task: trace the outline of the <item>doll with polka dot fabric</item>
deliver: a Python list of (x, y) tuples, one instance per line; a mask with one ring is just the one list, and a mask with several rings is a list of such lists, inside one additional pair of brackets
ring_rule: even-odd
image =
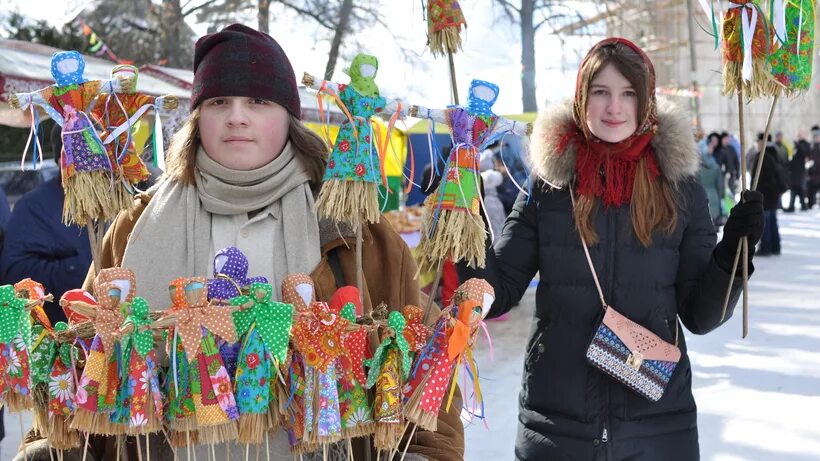
[(120, 347), (118, 330), (124, 321), (121, 306), (132, 301), (136, 293), (135, 277), (132, 271), (126, 268), (109, 268), (101, 270), (94, 282), (94, 293), (97, 300), (96, 306), (79, 300), (69, 302), (70, 309), (92, 320), (96, 331), (76, 394), (77, 407), (72, 425), (73, 429), (94, 434), (121, 434), (125, 432), (125, 426), (113, 423), (110, 418), (117, 405), (117, 396), (121, 380), (119, 369)]
[(0, 395), (4, 404), (13, 412), (20, 412), (30, 409), (32, 405), (31, 389), (30, 349), (31, 335), (31, 322), (28, 313), (26, 300), (18, 297), (13, 285), (2, 285), (0, 289)]
[(489, 310), (494, 298), (494, 291), (486, 281), (479, 279), (469, 279), (457, 289), (453, 299), (453, 306), (443, 311), (434, 329), (432, 339), (421, 351), (411, 374), (408, 384), (404, 389), (407, 420), (428, 431), (436, 431), (437, 415), (446, 397), (448, 411), (460, 364), (465, 363), (470, 371), (476, 397), (480, 401), (480, 389), (478, 382), (477, 369), (472, 358), (472, 348), (480, 323)]
[[(215, 336), (221, 337), (230, 342), (236, 342), (236, 332), (233, 322), (231, 308), (211, 305), (207, 299), (207, 279), (200, 277), (181, 277), (172, 281), (169, 286), (172, 305), (154, 325), (157, 329), (174, 326), (170, 341), (172, 367), (168, 379), (173, 387), (169, 407), (169, 415), (177, 429), (191, 423), (187, 405), (192, 403), (199, 443), (216, 444), (237, 439), (237, 422), (239, 415), (231, 381), (217, 348)], [(189, 388), (180, 388), (180, 382), (185, 383)], [(179, 417), (184, 421), (173, 421)]]
[(240, 413), (239, 426), (239, 443), (256, 444), (262, 443), (265, 430), (275, 430), (281, 423), (282, 417), (279, 411), (277, 383), (281, 376), (280, 365), (288, 361), (288, 349), (293, 318), (293, 305), (272, 301), (273, 288), (267, 283), (253, 282), (249, 288), (249, 294), (236, 297), (230, 300), (230, 305), (240, 308), (232, 314), (237, 332), (242, 339), (235, 379), (236, 396)]
[(338, 380), (335, 363), (342, 354), (342, 336), (350, 323), (338, 313), (331, 310), (327, 303), (316, 301), (313, 293), (309, 293), (310, 305), (303, 310), (297, 313), (293, 329), (293, 340), (295, 348), (300, 352), (304, 364), (305, 380), (305, 428), (303, 438), (310, 444), (328, 444), (341, 440), (342, 432), (338, 390)]
[[(219, 300), (227, 302), (232, 299), (242, 295), (253, 282), (268, 283), (266, 277), (248, 277), (249, 261), (242, 251), (235, 247), (227, 247), (217, 252), (213, 261), (213, 271), (214, 277), (208, 280), (208, 300)], [(240, 349), (241, 343), (231, 344), (220, 338), (218, 344), (220, 352), (229, 374), (233, 378), (236, 372), (237, 359)]]
[[(132, 90), (133, 80), (117, 79), (105, 81), (89, 81), (84, 77), (85, 61), (77, 51), (65, 51), (54, 54), (51, 63), (51, 71), (55, 84), (35, 92), (13, 94), (9, 99), (11, 106), (25, 110), (34, 105), (45, 111), (62, 129), (63, 148), (60, 161), (62, 183), (65, 190), (65, 200), (62, 220), (67, 224), (85, 225), (88, 220), (112, 220), (122, 209), (132, 209), (133, 201), (122, 183), (119, 168), (112, 162), (95, 126), (100, 123), (87, 113), (103, 91), (111, 93)], [(36, 132), (36, 110), (32, 107), (32, 133)]]
[[(296, 332), (294, 327), (291, 334), (289, 363), (287, 367), (286, 380), (287, 386), (283, 390), (279, 400), (282, 413), (285, 417), (284, 425), (287, 432), (291, 450), (295, 455), (314, 451), (319, 446), (306, 440), (306, 425), (312, 423), (312, 409), (308, 412), (306, 400), (306, 393), (312, 393), (313, 379), (309, 384), (306, 380), (306, 364), (300, 351), (296, 346)], [(313, 302), (314, 296), (314, 283), (308, 274), (300, 273), (286, 275), (282, 283), (282, 298), (284, 302), (294, 307), (294, 324), (302, 316), (307, 315)], [(308, 413), (311, 419), (308, 423)]]
[(336, 368), (342, 430), (343, 437), (347, 439), (369, 435), (375, 432), (375, 423), (371, 404), (364, 386), (367, 379), (364, 366), (364, 361), (372, 356), (369, 347), (367, 326), (357, 324), (357, 313), (362, 313), (358, 288), (351, 286), (340, 287), (329, 300), (329, 309), (348, 321), (348, 326), (343, 333), (342, 339), (343, 351), (336, 362)]
[(30, 313), (31, 319), (29, 332), (22, 332), (29, 337), (31, 392), (33, 397), (32, 403), (33, 427), (44, 433), (48, 425), (48, 409), (46, 405), (48, 400), (48, 387), (49, 375), (56, 351), (56, 347), (53, 335), (53, 328), (44, 310), (43, 305), (46, 300), (52, 300), (54, 296), (46, 295), (44, 285), (29, 278), (27, 278), (13, 285), (18, 297), (34, 304)]
[(122, 307), (128, 314), (119, 330), (121, 345), (121, 356), (120, 365), (122, 369), (121, 384), (118, 395), (118, 403), (116, 411), (112, 415), (112, 421), (126, 426), (126, 433), (130, 435), (144, 435), (160, 430), (162, 423), (163, 396), (160, 389), (158, 365), (154, 348), (154, 337), (149, 316), (149, 306), (146, 300), (140, 297), (136, 297)]
[[(374, 446), (380, 450), (395, 448), (400, 440), (404, 431), (403, 424), (402, 391), (403, 383), (407, 378), (410, 371), (411, 363), (409, 345), (404, 336), (406, 321), (400, 311), (393, 311), (388, 314), (386, 323), (380, 322), (380, 331), (381, 343), (375, 351), (372, 358), (365, 361), (369, 368), (366, 388), (375, 388), (374, 413), (376, 428), (374, 439)], [(382, 305), (382, 311), (387, 307)]]

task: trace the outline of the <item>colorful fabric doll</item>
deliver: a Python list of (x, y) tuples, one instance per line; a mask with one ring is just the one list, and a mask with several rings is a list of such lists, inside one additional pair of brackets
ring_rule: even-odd
[(14, 285), (15, 292), (19, 298), (36, 303), (31, 310), (31, 328), (28, 345), (30, 352), (30, 362), (33, 420), (33, 427), (44, 434), (48, 426), (48, 378), (56, 351), (51, 322), (46, 314), (43, 306), (43, 302), (53, 300), (53, 296), (45, 294), (45, 289), (42, 284), (31, 279), (27, 278)]
[[(26, 110), (31, 104), (40, 107), (62, 127), (63, 149), (60, 160), (62, 183), (65, 190), (65, 202), (63, 212), (63, 223), (85, 225), (88, 220), (111, 220), (123, 209), (132, 209), (133, 199), (117, 181), (118, 169), (112, 163), (95, 128), (95, 122), (86, 112), (103, 90), (110, 93), (131, 90), (133, 82), (125, 80), (89, 81), (84, 78), (85, 61), (77, 51), (58, 52), (52, 57), (51, 70), (56, 84), (32, 93), (18, 93), (10, 96), (11, 106)], [(36, 117), (32, 108), (32, 121)], [(32, 132), (36, 132), (36, 126), (32, 126)]]
[(331, 298), (329, 304), (330, 310), (348, 321), (348, 326), (342, 337), (343, 352), (336, 362), (342, 431), (343, 438), (347, 439), (369, 435), (375, 433), (375, 422), (373, 418), (373, 412), (364, 385), (368, 379), (364, 367), (364, 361), (372, 356), (369, 348), (368, 335), (368, 328), (364, 325), (357, 324), (357, 314), (362, 312), (358, 288), (351, 286), (346, 286), (338, 289)]
[(128, 313), (119, 331), (122, 352), (120, 362), (122, 370), (116, 410), (112, 415), (112, 421), (127, 426), (126, 433), (133, 435), (143, 435), (161, 430), (163, 399), (160, 389), (158, 374), (158, 366), (154, 349), (154, 337), (149, 316), (149, 306), (146, 300), (136, 296), (130, 303), (124, 306)]
[(415, 355), (423, 349), (430, 339), (432, 332), (431, 328), (424, 324), (424, 310), (417, 306), (411, 305), (407, 305), (402, 309), (402, 313), (408, 323), (404, 331), (404, 336), (408, 343), (411, 356)]
[(240, 308), (232, 314), (237, 332), (242, 339), (236, 376), (235, 385), (240, 416), (239, 423), (239, 442), (258, 444), (262, 442), (265, 429), (273, 430), (281, 424), (281, 416), (277, 399), (276, 382), (280, 375), (280, 365), (288, 362), (288, 349), (293, 317), (293, 305), (271, 301), (273, 289), (270, 284), (255, 282), (250, 285), (249, 294), (232, 298), (230, 304)]
[[(57, 343), (47, 383), (48, 393), (47, 409), (48, 413), (48, 423), (43, 433), (49, 441), (51, 446), (59, 450), (66, 450), (78, 447), (80, 443), (80, 438), (77, 431), (70, 429), (71, 422), (76, 408), (75, 396), (78, 379), (75, 364), (77, 360), (77, 351), (72, 343)], [(69, 327), (65, 322), (59, 322), (53, 327), (56, 332), (68, 331)]]
[[(162, 136), (159, 114), (160, 110), (175, 110), (178, 106), (178, 99), (172, 95), (156, 97), (136, 92), (138, 76), (138, 69), (132, 65), (116, 65), (111, 72), (111, 80), (127, 80), (133, 82), (128, 91), (108, 93), (103, 104), (95, 104), (92, 113), (105, 129), (100, 136), (108, 148), (112, 161), (118, 164), (127, 186), (136, 184), (150, 178), (150, 173), (139, 155), (143, 146), (135, 146), (131, 131), (132, 127), (151, 109), (155, 112), (155, 136)], [(164, 170), (164, 161), (156, 156), (162, 152), (155, 152), (155, 165)]]
[(461, 49), (461, 40), (460, 33), (462, 27), (466, 28), (466, 22), (459, 2), (455, 0), (428, 0), (427, 7), (428, 33), (428, 44), (431, 51), (434, 56), (441, 56), (454, 53)]
[[(312, 419), (312, 407), (309, 411), (306, 407), (306, 394), (308, 386), (306, 382), (306, 367), (301, 353), (296, 346), (296, 340), (292, 331), (291, 338), (291, 351), (286, 379), (287, 387), (279, 398), (281, 414), (285, 417), (285, 427), (288, 434), (291, 451), (295, 454), (309, 453), (316, 450), (317, 444), (306, 441), (306, 424), (308, 410)], [(309, 315), (314, 296), (314, 284), (309, 275), (302, 273), (296, 273), (287, 275), (282, 284), (282, 301), (294, 307), (294, 323), (301, 317)]]
[[(169, 379), (173, 384), (175, 392), (172, 397), (185, 399), (188, 393), (179, 386), (182, 375), (188, 375), (188, 383), (195, 410), (199, 443), (216, 444), (236, 439), (238, 435), (236, 421), (240, 418), (229, 376), (217, 348), (215, 335), (231, 342), (236, 342), (236, 331), (231, 317), (232, 309), (209, 304), (207, 300), (207, 282), (204, 277), (176, 278), (169, 286), (172, 305), (154, 326), (161, 327), (174, 326), (174, 335), (172, 341), (172, 370)], [(179, 358), (174, 356), (175, 345), (181, 342), (187, 362), (180, 363)], [(177, 413), (172, 416), (178, 417), (177, 409), (184, 408), (185, 402), (171, 401), (169, 413)]]
[[(268, 283), (266, 277), (248, 277), (248, 270), (249, 264), (247, 258), (242, 251), (235, 247), (228, 247), (218, 251), (214, 257), (213, 266), (214, 278), (208, 280), (208, 293), (209, 301), (213, 300), (228, 301), (243, 294), (243, 290), (247, 290), (253, 282)], [(235, 376), (237, 359), (241, 344), (230, 344), (220, 339), (218, 346), (224, 362), (231, 378)]]
[(119, 364), (120, 348), (118, 330), (125, 319), (119, 307), (133, 300), (136, 290), (135, 276), (131, 270), (126, 268), (109, 268), (101, 270), (94, 282), (94, 292), (98, 301), (96, 306), (80, 301), (73, 301), (69, 303), (71, 310), (92, 319), (96, 333), (86, 359), (85, 365), (75, 398), (77, 406), (71, 428), (93, 434), (115, 435), (124, 433), (125, 427), (111, 422), (110, 415), (115, 411), (117, 392), (120, 386)]
[(348, 326), (348, 321), (330, 309), (326, 303), (316, 301), (311, 292), (312, 303), (309, 308), (298, 313), (294, 323), (292, 335), (295, 349), (299, 350), (304, 364), (305, 380), (305, 431), (304, 439), (310, 443), (328, 444), (341, 440), (342, 433), (338, 391), (338, 380), (335, 363), (342, 354), (342, 337)]
[(812, 74), (815, 26), (815, 2), (806, 0), (783, 2), (777, 15), (780, 20), (774, 20), (777, 38), (782, 42), (780, 48), (773, 52), (769, 59), (776, 87), (768, 91), (773, 94), (781, 89), (789, 96), (795, 96), (809, 89), (811, 85)]
[(0, 289), (0, 371), (0, 392), (7, 407), (13, 412), (19, 412), (30, 409), (32, 405), (31, 388), (31, 376), (29, 346), (31, 339), (31, 322), (27, 310), (27, 301), (16, 296), (13, 285), (2, 285)]
[(410, 110), (412, 115), (448, 124), (453, 140), (453, 147), (449, 155), (449, 161), (437, 191), (427, 199), (422, 231), (422, 240), (417, 249), (421, 257), (419, 263), (420, 271), (435, 270), (441, 262), (449, 256), (454, 262), (465, 260), (472, 266), (483, 267), (485, 262), (485, 226), (480, 214), (482, 203), (479, 184), (479, 153), (485, 146), (506, 134), (522, 136), (529, 134), (530, 125), (509, 120), (494, 114), (491, 109), (498, 96), (499, 87), (494, 84), (479, 80), (472, 80), (466, 107), (454, 107), (443, 110), (435, 110), (413, 105)]
[(374, 439), (374, 446), (378, 449), (392, 449), (396, 447), (403, 434), (402, 388), (411, 368), (409, 345), (404, 336), (406, 322), (402, 314), (397, 311), (389, 312), (386, 326), (381, 331), (381, 343), (374, 353), (372, 359), (366, 360), (365, 364), (369, 366), (368, 378), (366, 384), (368, 389), (376, 385), (374, 408), (376, 427)]
[(324, 183), (317, 200), (317, 206), (320, 216), (338, 222), (348, 222), (356, 228), (363, 222), (378, 222), (380, 214), (378, 203), (378, 185), (387, 186), (385, 176), (382, 170), (383, 156), (387, 154), (385, 146), (376, 146), (371, 127), (371, 118), (377, 114), (394, 114), (393, 121), (401, 112), (399, 102), (388, 101), (380, 95), (375, 79), (379, 61), (373, 56), (360, 53), (354, 57), (350, 67), (346, 72), (350, 77), (350, 84), (339, 84), (327, 81), (317, 81), (309, 74), (304, 75), (303, 82), (306, 86), (318, 91), (321, 99), (322, 93), (331, 95), (348, 118), (342, 122), (325, 172)]
[(472, 358), (471, 349), (481, 321), (487, 313), (494, 299), (494, 291), (486, 281), (479, 279), (469, 279), (458, 288), (454, 296), (453, 306), (445, 310), (437, 323), (431, 340), (420, 353), (404, 391), (406, 402), (406, 415), (407, 420), (428, 431), (435, 431), (437, 426), (437, 416), (445, 397), (448, 396), (448, 412), (457, 378), (452, 373), (462, 361), (466, 363), (470, 371), (476, 402), (481, 403), (481, 394), (478, 378), (478, 371)]
[(723, 70), (724, 94), (728, 96), (741, 90), (740, 83), (747, 99), (754, 99), (769, 94), (772, 88), (769, 84), (771, 77), (768, 59), (774, 48), (774, 37), (771, 25), (760, 6), (753, 0), (728, 0), (728, 9), (723, 18), (722, 30), (723, 36), (723, 52), (724, 66)]

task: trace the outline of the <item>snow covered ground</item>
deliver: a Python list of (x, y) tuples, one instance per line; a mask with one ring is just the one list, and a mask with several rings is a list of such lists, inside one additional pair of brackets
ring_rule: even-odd
[[(778, 215), (783, 245), (782, 256), (755, 259), (756, 271), (750, 282), (750, 335), (741, 340), (741, 308), (739, 303), (734, 315), (726, 325), (706, 336), (686, 335), (692, 364), (694, 393), (699, 409), (699, 432), (702, 459), (706, 461), (815, 461), (820, 459), (820, 360), (820, 210)], [(482, 386), (487, 404), (489, 433), (479, 421), (466, 428), (466, 460), (499, 460), (512, 458), (517, 424), (517, 403), (526, 337), (529, 331), (534, 305), (535, 288), (530, 288), (519, 306), (513, 310), (506, 321), (487, 323), (493, 340), (495, 361), (490, 362), (486, 342), (482, 340), (477, 358), (481, 364)]]
[[(751, 333), (746, 340), (741, 339), (741, 317), (739, 307), (732, 319), (720, 329), (706, 336), (688, 335), (687, 340), (692, 361), (694, 390), (698, 405), (702, 460), (712, 461), (814, 461), (820, 459), (820, 425), (817, 417), (820, 413), (820, 211), (815, 210), (809, 213), (779, 214), (784, 253), (779, 257), (756, 258), (757, 270), (750, 283)], [(487, 323), (493, 339), (495, 360), (490, 363), (485, 341), (481, 339), (477, 357), (482, 367), (482, 386), (487, 403), (489, 433), (480, 422), (466, 428), (467, 460), (511, 460), (517, 421), (517, 402), (525, 341), (532, 315), (535, 289), (531, 288), (505, 321)], [(0, 444), (0, 461), (12, 460), (20, 438), (20, 426), (17, 415), (5, 416), (6, 437)], [(30, 418), (26, 415), (24, 425), (30, 428)]]

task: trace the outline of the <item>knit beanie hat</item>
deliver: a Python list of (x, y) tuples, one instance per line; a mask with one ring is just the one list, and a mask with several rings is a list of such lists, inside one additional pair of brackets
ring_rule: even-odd
[(275, 102), (287, 109), (290, 114), (301, 118), (300, 100), (293, 68), (284, 51), (274, 39), (266, 34), (240, 24), (232, 24), (218, 32), (200, 37), (195, 46), (193, 69), (194, 77), (190, 110), (194, 109), (205, 99), (221, 96), (239, 96), (263, 98)]

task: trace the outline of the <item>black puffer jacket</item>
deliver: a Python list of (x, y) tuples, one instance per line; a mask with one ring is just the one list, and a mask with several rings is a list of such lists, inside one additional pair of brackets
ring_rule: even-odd
[[(495, 287), (496, 297), (490, 316), (501, 315), (520, 299), (536, 272), (540, 272), (534, 323), (527, 344), (520, 403), (519, 428), (515, 451), (516, 459), (597, 461), (642, 460), (691, 461), (699, 459), (696, 407), (691, 390), (691, 372), (682, 329), (679, 338), (683, 355), (661, 401), (651, 403), (589, 365), (584, 355), (603, 312), (578, 234), (573, 225), (569, 192), (546, 184), (564, 186), (573, 178), (574, 152), (552, 153), (558, 127), (572, 119), (568, 104), (540, 118), (533, 137), (533, 156), (536, 173), (541, 177), (530, 198), (520, 197), (506, 223), (502, 236), (496, 241), (494, 254), (489, 248), (486, 269), (478, 271), (460, 268), (461, 276), (484, 276)], [(698, 167), (698, 156), (686, 117), (662, 101), (659, 105), (660, 128), (653, 141), (661, 172), (677, 187), (680, 203), (677, 226), (671, 235), (656, 234), (650, 247), (644, 248), (634, 235), (628, 206), (598, 211), (595, 226), (601, 242), (590, 250), (608, 304), (669, 342), (674, 342), (678, 318), (692, 333), (703, 334), (721, 325), (722, 303), (731, 277), (714, 262), (715, 231), (710, 218), (705, 192), (694, 177)], [(739, 294), (740, 282), (735, 282), (726, 319), (730, 317)]]

